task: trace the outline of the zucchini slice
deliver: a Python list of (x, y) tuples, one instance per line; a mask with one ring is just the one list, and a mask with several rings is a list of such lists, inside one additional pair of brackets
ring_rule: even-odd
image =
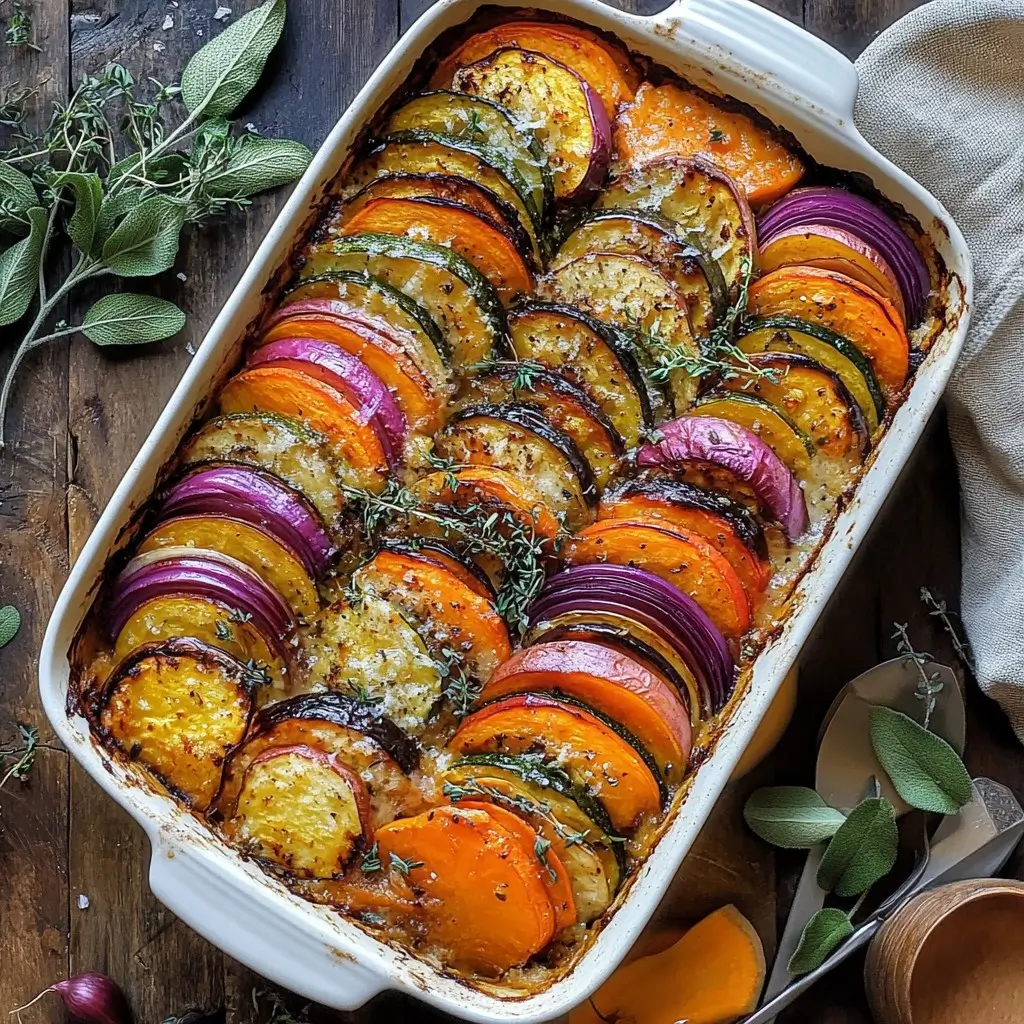
[(187, 637), (140, 646), (111, 673), (100, 701), (99, 724), (103, 739), (143, 766), (190, 807), (205, 812), (220, 789), (224, 759), (246, 734), (253, 708), (251, 685), (245, 666), (225, 652)]
[(443, 174), (459, 177), (488, 189), (515, 210), (520, 225), (530, 239), (534, 258), (539, 265), (546, 253), (543, 219), (533, 200), (532, 190), (511, 159), (502, 151), (486, 144), (448, 134), (417, 130), (389, 136), (370, 151), (349, 176), (347, 195), (353, 195), (377, 178), (397, 174)]
[(671, 224), (656, 213), (641, 214), (636, 211), (609, 209), (589, 213), (561, 244), (551, 266), (556, 268), (592, 252), (601, 252), (640, 256), (652, 264), (667, 277), (684, 298), (694, 331), (701, 337), (707, 337), (717, 317), (723, 314), (728, 304), (728, 292), (720, 267), (698, 248), (675, 235)]
[(423, 796), (411, 775), (418, 766), (419, 747), (380, 711), (379, 707), (338, 692), (318, 692), (295, 696), (264, 707), (254, 718), (246, 743), (233, 753), (225, 769), (223, 787), (217, 799), (217, 809), (227, 819), (233, 815), (248, 766), (265, 750), (296, 745), (305, 745), (333, 755), (364, 782), (370, 797), (370, 825), (375, 827), (399, 817), (417, 813), (423, 806)]
[(295, 660), (307, 688), (326, 688), (369, 701), (406, 733), (418, 735), (441, 698), (444, 684), (436, 662), (414, 621), (398, 606), (385, 597), (355, 586), (351, 599), (338, 601), (326, 608), (302, 631), (301, 644)]
[(806, 479), (811, 459), (816, 456), (816, 447), (813, 440), (786, 413), (756, 395), (723, 391), (711, 391), (699, 400), (692, 411), (694, 415), (718, 417), (738, 424), (758, 435), (798, 477)]
[(270, 473), (304, 497), (318, 513), (335, 541), (343, 547), (351, 534), (351, 524), (346, 514), (347, 501), (341, 486), (357, 486), (359, 480), (344, 463), (330, 452), (324, 439), (299, 421), (269, 412), (239, 412), (220, 416), (207, 422), (184, 446), (179, 457), (179, 464), (183, 470), (211, 461), (241, 464)]
[(410, 131), (424, 130), (481, 143), (507, 154), (523, 179), (528, 183), (533, 204), (543, 223), (551, 223), (554, 206), (554, 191), (553, 176), (544, 149), (532, 131), (515, 123), (505, 108), (486, 98), (448, 90), (439, 90), (414, 97), (391, 115), (384, 130), (387, 136)]
[[(646, 368), (654, 369), (663, 358), (680, 354), (696, 362), (700, 357), (700, 348), (692, 332), (685, 301), (669, 280), (643, 257), (604, 253), (591, 253), (561, 266), (551, 272), (541, 285), (541, 296), (575, 305), (598, 319), (630, 332), (639, 338), (639, 346)], [(670, 371), (668, 380), (675, 415), (683, 414), (692, 404), (697, 392), (698, 378), (681, 369)]]
[(597, 502), (597, 490), (592, 471), (572, 439), (556, 428), (536, 409), (522, 403), (503, 403), (496, 405), (474, 406), (462, 410), (451, 419), (437, 439), (436, 444), (442, 455), (462, 464), (484, 465), (508, 471), (522, 480), (538, 499), (554, 512), (565, 515), (570, 529), (576, 529), (590, 519), (590, 510)]
[(809, 357), (794, 353), (765, 353), (750, 356), (751, 362), (760, 369), (769, 370), (771, 375), (746, 379), (736, 377), (723, 381), (723, 389), (758, 396), (788, 415), (796, 425), (811, 438), (819, 452), (830, 458), (862, 460), (870, 448), (869, 435), (861, 409), (837, 374)]
[(444, 388), (449, 380), (451, 354), (443, 333), (428, 311), (412, 298), (378, 278), (360, 271), (327, 270), (319, 274), (303, 274), (296, 286), (282, 298), (281, 307), (311, 299), (338, 300), (364, 312), (368, 317), (391, 324), (414, 337), (417, 346), (410, 354), (414, 361), (437, 387)]
[(626, 451), (621, 437), (599, 406), (576, 384), (538, 363), (523, 361), (506, 361), (486, 364), (479, 373), (468, 379), (462, 405), (493, 404), (505, 402), (519, 402), (536, 406), (550, 423), (572, 439), (592, 469), (597, 486), (603, 491)]
[(247, 853), (285, 869), (290, 876), (301, 878), (334, 878), (343, 872), (346, 865), (363, 846), (370, 826), (370, 798), (364, 781), (333, 754), (307, 745), (268, 747), (251, 760), (243, 776), (232, 818), (224, 825), (225, 832)]
[(645, 431), (654, 424), (651, 392), (627, 338), (613, 327), (570, 306), (530, 301), (509, 313), (510, 337), (517, 357), (547, 366), (576, 383), (594, 399), (629, 447), (637, 447)]
[(726, 283), (733, 295), (738, 292), (744, 273), (744, 265), (751, 269), (755, 264), (756, 232), (753, 217), (745, 197), (728, 175), (704, 160), (665, 156), (631, 169), (611, 183), (595, 204), (601, 209), (615, 208), (658, 213), (672, 224), (677, 235), (683, 240), (696, 245), (719, 264)]
[(442, 246), (386, 234), (365, 233), (335, 239), (326, 250), (315, 251), (306, 265), (314, 275), (325, 269), (363, 272), (379, 278), (408, 296), (427, 309), (444, 334), (455, 366), (462, 367), (499, 356), (508, 350), (507, 327), (501, 302), (493, 287), (470, 263), (456, 252)]
[(885, 398), (870, 363), (851, 341), (821, 325), (789, 317), (772, 317), (763, 319), (750, 319), (740, 325), (737, 346), (746, 353), (771, 352), (796, 352), (807, 356), (836, 373), (852, 394), (863, 412), (870, 433), (874, 433), (885, 414)]

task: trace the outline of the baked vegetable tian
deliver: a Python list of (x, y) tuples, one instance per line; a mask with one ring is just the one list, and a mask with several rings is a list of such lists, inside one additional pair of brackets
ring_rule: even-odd
[(752, 661), (781, 625), (796, 587), (900, 401), (937, 325), (940, 266), (916, 224), (863, 185), (815, 165), (790, 139), (735, 101), (706, 94), (583, 26), (517, 13), (514, 20), (481, 19), (459, 33), (378, 116), (293, 259), (245, 354), (168, 466), (131, 544), (111, 568), (76, 646), (77, 704), (108, 751), (136, 766), (242, 854), (304, 898), (332, 906), (368, 931), (478, 983), (511, 993), (544, 984), (569, 966), (658, 839), (746, 685)]

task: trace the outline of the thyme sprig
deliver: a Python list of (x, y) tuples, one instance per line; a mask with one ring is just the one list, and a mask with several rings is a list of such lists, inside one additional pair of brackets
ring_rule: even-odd
[(928, 588), (920, 587), (920, 598), (929, 610), (930, 615), (939, 619), (945, 632), (950, 639), (955, 653), (969, 675), (973, 678), (977, 677), (976, 667), (971, 649), (962, 627), (952, 620), (956, 613), (949, 610), (945, 601), (934, 597)]
[(12, 47), (23, 46), (39, 52), (41, 48), (34, 43), (34, 26), (28, 5), (22, 0), (10, 0), (10, 13), (8, 17), (8, 25), (5, 34), (7, 45)]
[(944, 685), (938, 672), (929, 675), (926, 671), (926, 666), (934, 660), (930, 653), (916, 650), (911, 642), (906, 623), (894, 623), (894, 632), (891, 638), (897, 641), (897, 652), (905, 659), (915, 665), (919, 678), (915, 691), (915, 697), (923, 702), (923, 728), (928, 729), (935, 707), (938, 694), (942, 691)]
[(17, 747), (5, 748), (0, 748), (0, 764), (7, 760), (13, 759), (13, 763), (8, 767), (0, 778), (0, 790), (12, 778), (22, 782), (26, 781), (33, 767), (38, 747), (38, 728), (19, 723), (18, 728), (21, 739), (21, 745)]

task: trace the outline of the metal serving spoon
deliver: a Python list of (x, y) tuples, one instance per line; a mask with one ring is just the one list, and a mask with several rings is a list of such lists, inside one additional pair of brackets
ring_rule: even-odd
[[(898, 815), (910, 810), (892, 787), (876, 759), (870, 742), (869, 717), (871, 705), (884, 705), (903, 712), (918, 720), (922, 705), (914, 693), (920, 677), (916, 666), (909, 659), (901, 657), (875, 666), (846, 685), (837, 696), (824, 719), (816, 767), (815, 788), (830, 806), (849, 810), (868, 794), (872, 778), (876, 779), (882, 794), (893, 804)], [(816, 878), (824, 848), (822, 844), (809, 851), (764, 995), (769, 1000), (792, 981), (787, 966), (808, 920), (823, 906), (825, 894), (817, 884)], [(929, 677), (937, 672), (943, 685), (930, 720), (930, 728), (962, 754), (965, 732), (965, 713), (962, 695), (952, 670), (933, 662), (922, 667)]]

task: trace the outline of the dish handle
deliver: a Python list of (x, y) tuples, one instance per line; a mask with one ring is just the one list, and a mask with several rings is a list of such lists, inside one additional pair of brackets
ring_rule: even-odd
[(179, 918), (224, 952), (270, 980), (320, 1004), (347, 1011), (357, 1009), (388, 987), (382, 978), (334, 947), (257, 900), (250, 900), (241, 908), (237, 901), (237, 889), (225, 885), (223, 874), (207, 865), (203, 851), (191, 844), (170, 844), (161, 834), (151, 835), (150, 886), (155, 896)]
[(809, 32), (750, 0), (675, 0), (669, 6), (649, 19), (663, 36), (680, 35), (704, 48), (709, 56), (736, 58), (756, 73), (773, 80), (798, 102), (814, 104), (842, 125), (851, 126), (858, 85), (858, 76), (854, 64), (841, 53)]

